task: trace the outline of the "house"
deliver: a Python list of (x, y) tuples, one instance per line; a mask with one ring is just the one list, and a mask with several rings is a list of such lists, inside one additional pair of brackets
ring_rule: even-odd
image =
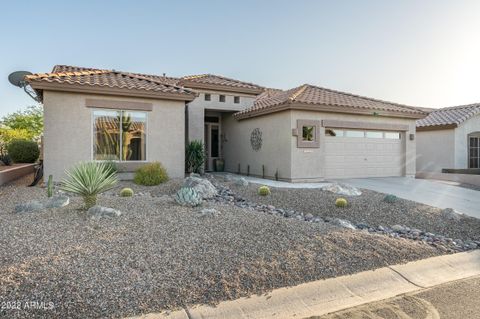
[(327, 89), (307, 84), (288, 90), (269, 89), (255, 84), (210, 74), (189, 76), (177, 78), (118, 71), (58, 65), (50, 73), (29, 75), (25, 79), (43, 101), (45, 118), (44, 145), (44, 167), (46, 176), (52, 174), (56, 180), (62, 177), (65, 169), (80, 161), (99, 160), (115, 160), (122, 171), (130, 173), (145, 162), (161, 161), (171, 177), (184, 177), (184, 154), (186, 142), (193, 140), (204, 140), (208, 159), (205, 164), (206, 170), (214, 170), (215, 160), (224, 159), (227, 171), (289, 181), (314, 181), (334, 178), (384, 176), (415, 176), (415, 121), (428, 114), (417, 108)]
[(451, 107), (439, 109), (431, 109), (427, 117), (417, 121), (417, 170), (419, 173), (426, 172), (440, 172), (444, 169), (457, 169), (480, 168), (480, 103), (467, 105)]

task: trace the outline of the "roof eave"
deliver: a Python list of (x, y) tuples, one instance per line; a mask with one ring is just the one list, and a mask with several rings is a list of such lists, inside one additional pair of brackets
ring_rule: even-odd
[(420, 119), (425, 118), (426, 114), (411, 113), (390, 111), (384, 111), (371, 109), (348, 107), (350, 106), (334, 106), (322, 104), (313, 104), (293, 102), (287, 102), (275, 106), (249, 112), (243, 114), (239, 113), (234, 114), (234, 119), (241, 120), (285, 110), (301, 110), (321, 112), (350, 114), (383, 116), (384, 117), (395, 117), (413, 119)]
[(438, 130), (453, 129), (458, 127), (458, 124), (454, 123), (452, 124), (448, 124), (434, 125), (422, 126), (418, 126), (416, 127), (416, 131), (433, 131)]
[(202, 83), (191, 81), (186, 80), (182, 80), (177, 83), (180, 85), (187, 88), (198, 89), (204, 89), (218, 91), (223, 91), (227, 92), (240, 93), (257, 95), (263, 92), (265, 90), (262, 88), (245, 88), (222, 85)]
[(194, 100), (198, 94), (182, 93), (171, 93), (148, 90), (121, 88), (102, 87), (102, 86), (85, 85), (57, 83), (30, 81), (30, 86), (38, 92), (45, 90), (66, 92), (83, 93), (100, 94), (133, 97), (149, 98), (154, 99), (177, 100), (186, 101), (188, 102)]

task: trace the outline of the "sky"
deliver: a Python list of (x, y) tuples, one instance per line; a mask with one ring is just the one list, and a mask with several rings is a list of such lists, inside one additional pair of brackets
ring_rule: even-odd
[(25, 70), (35, 73), (49, 72), (55, 64), (62, 64), (173, 76), (209, 73), (221, 75), (274, 88), (287, 89), (306, 83), (361, 95), (409, 105), (435, 108), (480, 102), (480, 1), (407, 0), (399, 1), (364, 0), (360, 1), (310, 1), (306, 0), (284, 1), (253, 0), (223, 1), (106, 1), (3, 1), (0, 11), (0, 117), (36, 103), (20, 89), (9, 84), (7, 77), (12, 71)]

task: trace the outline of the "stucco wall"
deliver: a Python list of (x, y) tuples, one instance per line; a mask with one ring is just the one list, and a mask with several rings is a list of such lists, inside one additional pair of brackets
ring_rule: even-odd
[[(267, 177), (273, 178), (277, 169), (279, 174), (280, 179), (291, 179), (291, 154), (290, 143), (291, 133), (289, 112), (280, 112), (268, 116), (252, 118), (252, 119), (240, 121), (235, 120), (230, 114), (224, 114), (222, 123), (223, 127), (223, 132), (226, 139), (223, 146), (226, 170), (230, 172), (237, 172), (239, 162), (241, 166), (241, 173), (245, 174), (247, 169), (247, 165), (250, 165), (250, 174), (258, 176), (262, 176), (262, 165), (265, 165)], [(256, 151), (252, 149), (250, 141), (251, 133), (255, 128), (259, 128), (262, 133), (262, 146), (260, 150)]]
[(346, 114), (328, 113), (305, 111), (291, 111), (290, 134), (290, 143), (292, 151), (292, 180), (302, 181), (305, 180), (320, 180), (324, 178), (325, 174), (324, 170), (325, 154), (325, 127), (320, 127), (320, 148), (297, 148), (297, 138), (291, 135), (291, 130), (297, 126), (297, 120), (309, 119), (312, 120), (332, 120), (351, 121), (369, 123), (394, 124), (407, 125), (410, 129), (403, 134), (402, 139), (404, 141), (405, 155), (405, 175), (410, 176), (415, 176), (415, 159), (416, 153), (415, 146), (416, 140), (410, 141), (409, 134), (415, 133), (416, 128), (415, 124), (415, 120), (408, 119)]
[(45, 119), (44, 142), (44, 168), (45, 176), (52, 174), (55, 180), (60, 180), (64, 175), (64, 171), (79, 161), (92, 161), (93, 136), (92, 117), (92, 108), (85, 107), (85, 100), (89, 98), (124, 101), (153, 103), (153, 110), (147, 113), (147, 161), (160, 161), (166, 168), (170, 177), (184, 177), (185, 106), (183, 101), (175, 101), (105, 96), (48, 91), (44, 91), (44, 113)]
[[(480, 114), (469, 119), (458, 126), (455, 130), (455, 159), (454, 168), (468, 168), (468, 135), (476, 132), (480, 132)], [(446, 168), (451, 168), (449, 167), (443, 167)]]
[(417, 172), (441, 172), (442, 168), (455, 168), (455, 153), (456, 149), (455, 140), (455, 129), (445, 129), (443, 130), (421, 131), (417, 132)]
[[(188, 104), (188, 109), (189, 125), (188, 129), (189, 133), (189, 140), (204, 140), (204, 125), (205, 109), (231, 112), (232, 111), (239, 111), (251, 106), (252, 106), (256, 96), (229, 92), (211, 91), (206, 91), (196, 90), (199, 92), (199, 96)], [(205, 92), (211, 95), (211, 101), (205, 101)], [(219, 102), (219, 95), (225, 95), (225, 102)], [(240, 103), (234, 103), (234, 96), (240, 96)]]

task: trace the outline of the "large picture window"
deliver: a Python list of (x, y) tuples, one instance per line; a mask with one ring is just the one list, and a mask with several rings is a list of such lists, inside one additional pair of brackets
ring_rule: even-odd
[(147, 116), (145, 112), (122, 111), (100, 110), (95, 110), (93, 113), (93, 160), (100, 160), (125, 161), (146, 161), (146, 118)]

